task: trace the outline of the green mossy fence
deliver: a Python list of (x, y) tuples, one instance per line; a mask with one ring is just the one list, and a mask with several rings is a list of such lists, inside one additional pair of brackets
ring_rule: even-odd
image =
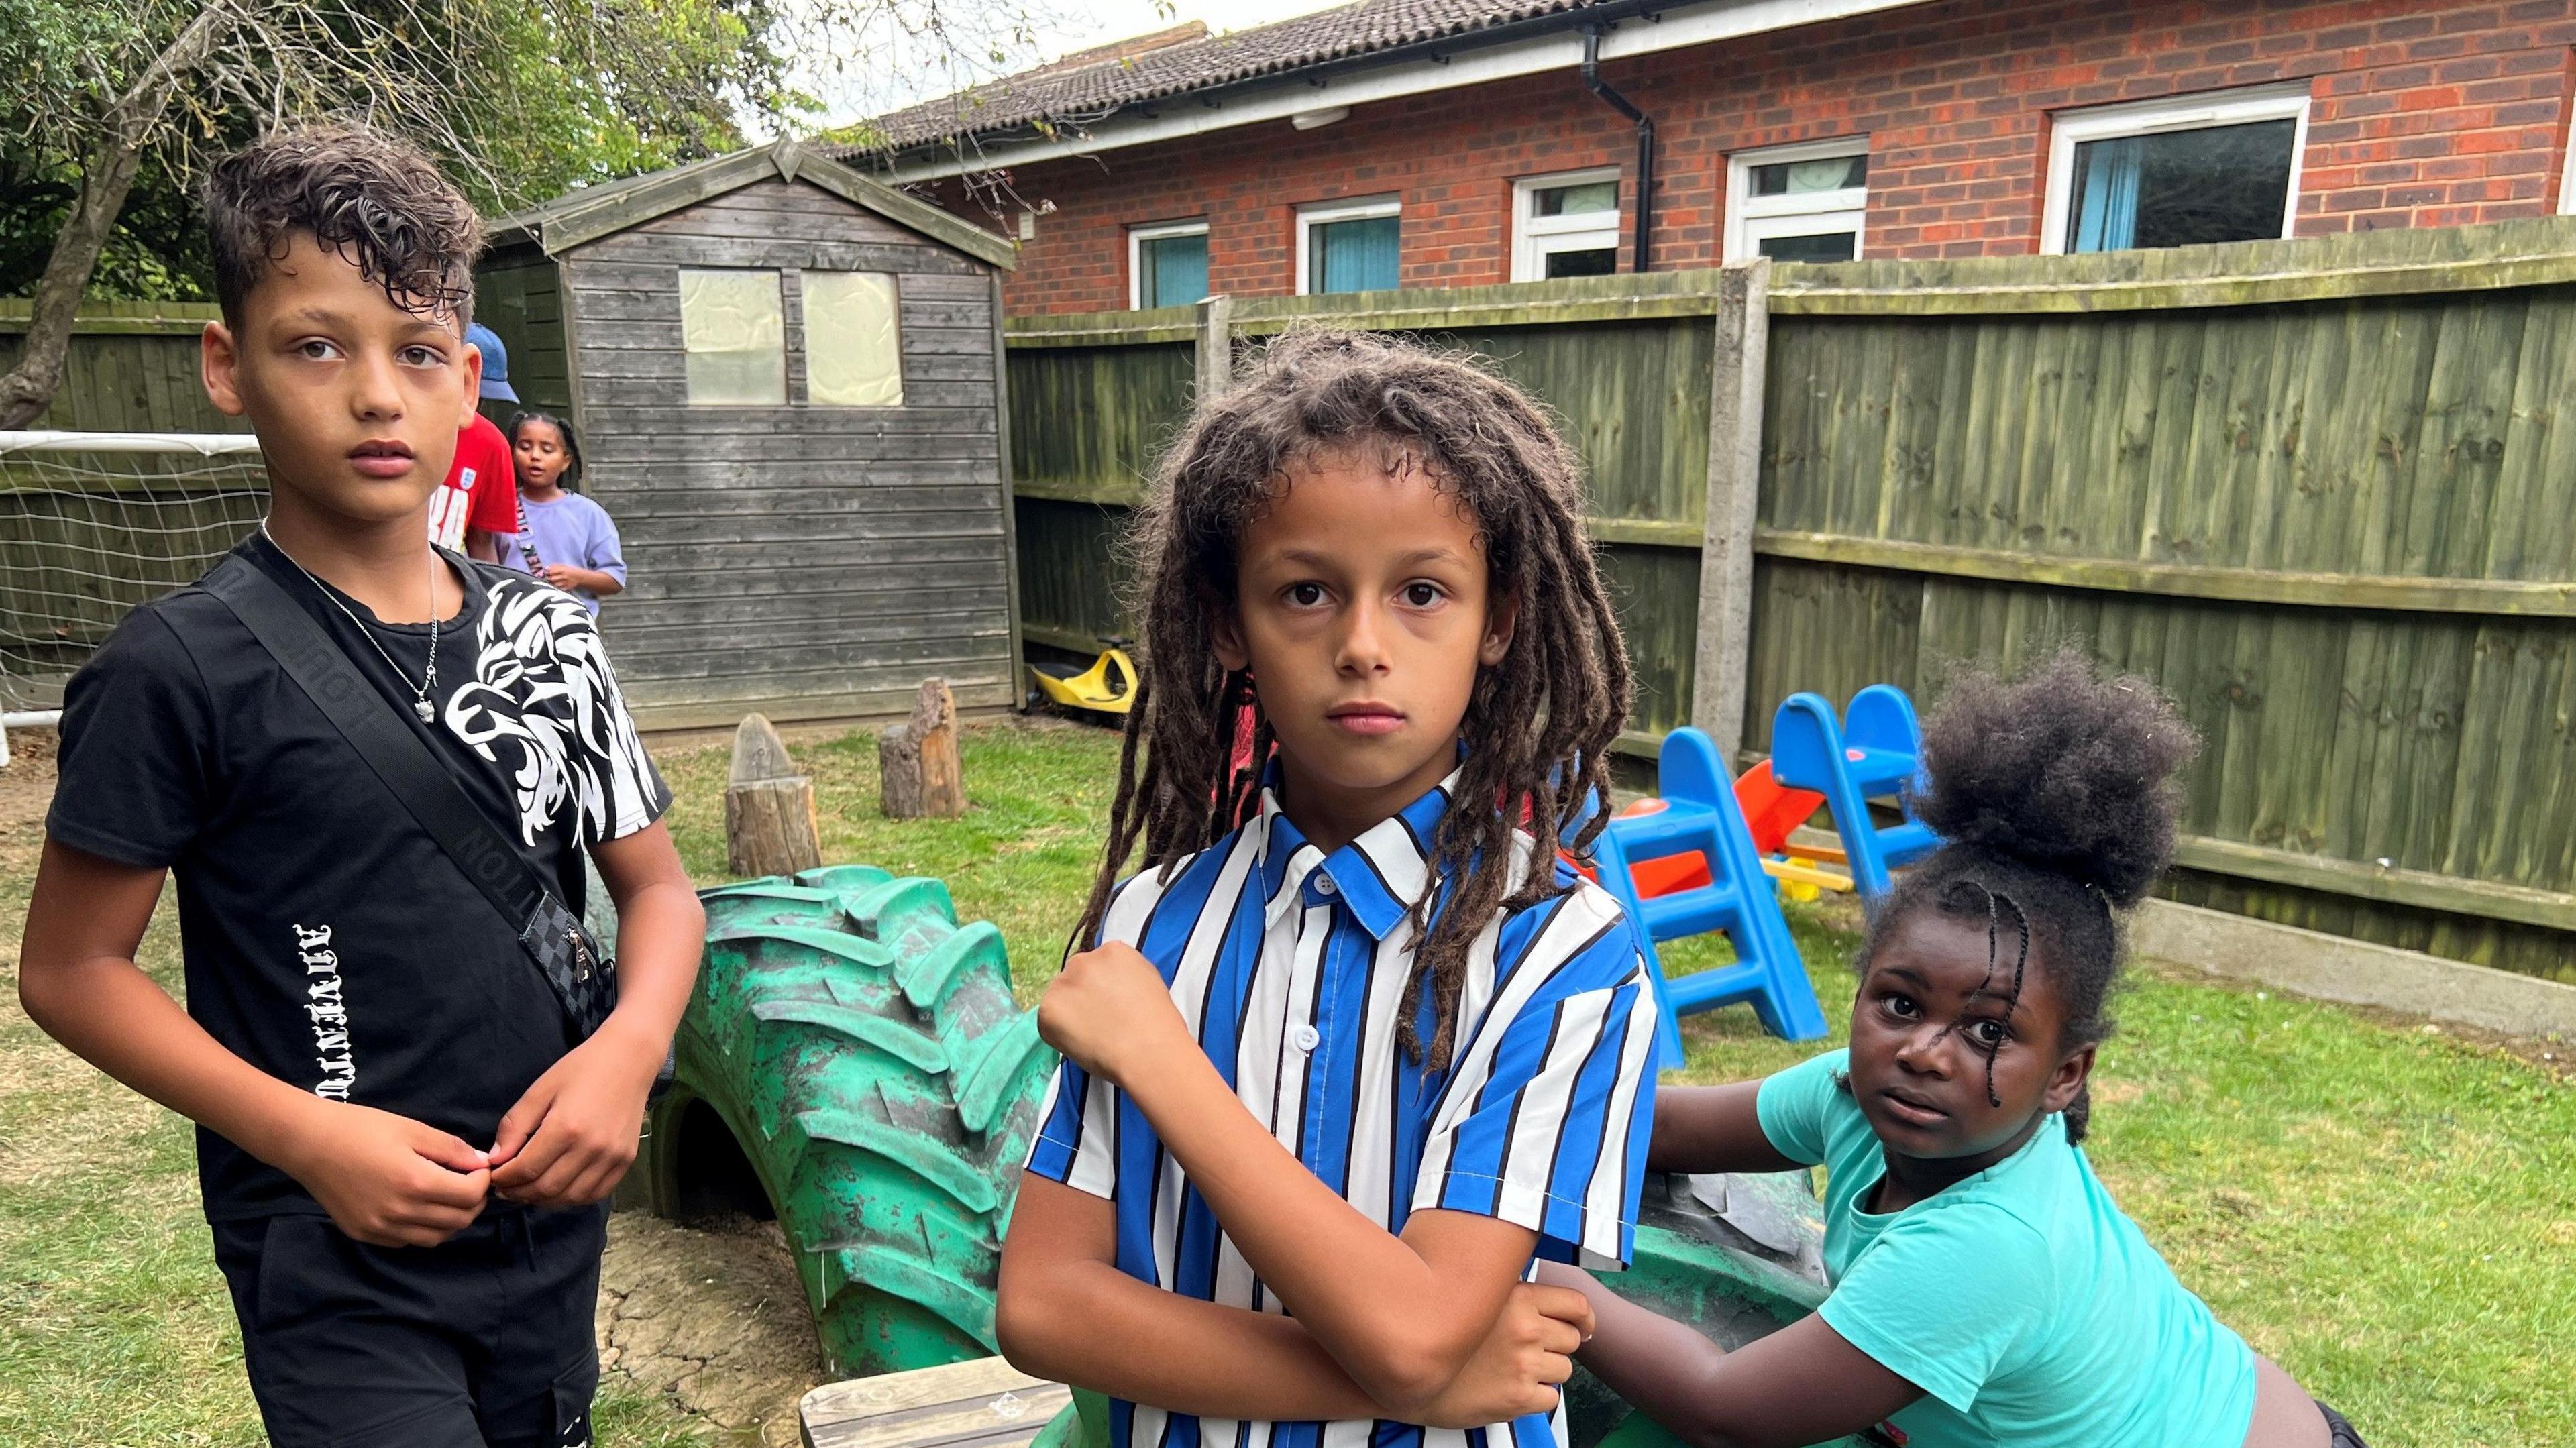
[[(90, 302), (82, 306), (65, 358), (65, 377), (48, 410), (29, 425), (40, 430), (237, 433), (249, 430), (247, 422), (218, 413), (206, 398), (199, 373), (200, 337), (206, 322), (219, 319), (219, 309), (212, 303)], [(0, 299), (0, 369), (15, 365), (32, 306), (26, 300)]]
[[(1188, 309), (1023, 319), (1007, 329), (1023, 625), (1031, 642), (1084, 651), (1118, 626), (1109, 543), (1194, 394), (1200, 359), (1307, 322), (1401, 331), (1477, 351), (1555, 407), (1590, 467), (1591, 508), (1642, 680), (1631, 748), (1692, 719), (1758, 753), (1780, 699), (1810, 689), (1841, 703), (1870, 681), (1932, 695), (1951, 660), (2020, 661), (2066, 637), (2171, 692), (2207, 740), (2188, 782), (2178, 899), (2576, 982), (2576, 219), (2101, 256), (1767, 267), (1473, 289), (1237, 300)], [(1751, 488), (1750, 558), (1727, 516)]]

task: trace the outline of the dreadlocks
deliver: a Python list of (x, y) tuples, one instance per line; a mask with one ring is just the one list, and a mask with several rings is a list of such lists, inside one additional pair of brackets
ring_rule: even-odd
[[(2116, 1025), (2106, 1011), (2119, 982), (2123, 943), (2119, 915), (2142, 899), (2173, 853), (2179, 804), (2173, 774), (2197, 752), (2198, 738), (2161, 693), (2138, 678), (2103, 678), (2080, 652), (2068, 647), (2013, 682), (1977, 668), (1961, 670), (1925, 722), (1922, 756), (1928, 784), (1914, 800), (1919, 814), (1946, 842), (1922, 866), (1908, 874), (1874, 918), (1862, 953), (1865, 962), (1911, 913), (1925, 909), (1986, 924), (1989, 950), (1987, 989), (2012, 1011), (2034, 960), (2051, 979), (2066, 1007), (2059, 1049), (2068, 1050), (2106, 1040)], [(2080, 1143), (2089, 1125), (2089, 1084), (2065, 1112), (2069, 1140)], [(1993, 1105), (1993, 1056), (1987, 1053), (1987, 1088)], [(2005, 930), (2015, 932), (2007, 970)]]
[[(1131, 538), (1143, 657), (1140, 682), (1127, 719), (1106, 850), (1074, 941), (1086, 946), (1099, 932), (1120, 872), (1141, 841), (1147, 867), (1169, 873), (1254, 815), (1273, 735), (1248, 674), (1218, 662), (1213, 624), (1238, 598), (1238, 561), (1246, 529), (1289, 485), (1293, 473), (1326, 457), (1365, 459), (1392, 472), (1416, 467), (1468, 509), (1480, 534), (1495, 599), (1516, 599), (1521, 611), (1504, 660), (1479, 671), (1461, 729), (1465, 755), (1456, 795), (1434, 842), (1430, 887), (1408, 909), (1416, 948), (1398, 1026), (1407, 1057), (1445, 1071), (1455, 1046), (1456, 1010), (1472, 943), (1497, 910), (1523, 908), (1561, 892), (1549, 863), (1561, 847), (1584, 853), (1608, 817), (1584, 802), (1607, 797), (1606, 753), (1628, 713), (1632, 680), (1615, 616), (1583, 530), (1579, 463), (1531, 397), (1470, 361), (1368, 334), (1312, 331), (1281, 337), (1237, 385), (1201, 406), (1163, 461)], [(1533, 864), (1513, 889), (1514, 824), (1525, 801)], [(1426, 979), (1436, 1014), (1426, 1042), (1417, 1019)], [(1249, 766), (1234, 766), (1247, 717)]]

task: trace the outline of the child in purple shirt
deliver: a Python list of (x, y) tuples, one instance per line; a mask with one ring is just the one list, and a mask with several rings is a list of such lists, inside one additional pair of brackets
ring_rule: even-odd
[(580, 451), (569, 423), (542, 412), (523, 412), (512, 418), (509, 433), (519, 489), (520, 529), (502, 550), (505, 565), (533, 575), (573, 594), (595, 616), (600, 598), (623, 591), (627, 578), (618, 531), (606, 511), (589, 497), (566, 491), (564, 484), (580, 479)]

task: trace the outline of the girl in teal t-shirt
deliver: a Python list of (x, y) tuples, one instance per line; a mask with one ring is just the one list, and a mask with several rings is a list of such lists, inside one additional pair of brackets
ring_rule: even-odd
[(1544, 1280), (1586, 1291), (1599, 1324), (1580, 1361), (1646, 1413), (1692, 1444), (1808, 1444), (1873, 1428), (1907, 1448), (2071, 1444), (2097, 1448), (2359, 1448), (2359, 1436), (2211, 1315), (2118, 1209), (2080, 1151), (2089, 1112), (2087, 1084), (2121, 962), (2120, 914), (2141, 900), (2170, 855), (2176, 829), (2173, 773), (2196, 749), (2195, 735), (2151, 685), (2102, 677), (2070, 649), (2016, 683), (1964, 672), (1926, 723), (1923, 756), (1929, 780), (1917, 808), (1946, 844), (1900, 882), (1874, 920), (1861, 957), (1850, 1045), (1759, 1082), (1660, 1093), (1649, 1166), (1674, 1173), (1827, 1167), (1825, 1262), (1832, 1293), (1815, 1314), (1732, 1354), (1567, 1270), (1543, 1269)]

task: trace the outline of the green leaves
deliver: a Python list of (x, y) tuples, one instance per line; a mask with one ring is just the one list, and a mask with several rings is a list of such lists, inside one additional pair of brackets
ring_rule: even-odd
[[(86, 290), (95, 297), (200, 300), (209, 282), (188, 190), (201, 164), (280, 122), (358, 115), (409, 135), (439, 153), (479, 207), (497, 215), (577, 186), (667, 167), (745, 145), (742, 116), (804, 115), (814, 103), (786, 87), (767, 0), (150, 0), (108, 6), (89, 0), (0, 0), (0, 180), (0, 296), (31, 292), (92, 160), (115, 138), (118, 103), (133, 98), (146, 118), (144, 171)], [(226, 41), (167, 86), (152, 84), (152, 65), (212, 3), (231, 3), (239, 20)], [(832, 0), (869, 8), (879, 0)]]

